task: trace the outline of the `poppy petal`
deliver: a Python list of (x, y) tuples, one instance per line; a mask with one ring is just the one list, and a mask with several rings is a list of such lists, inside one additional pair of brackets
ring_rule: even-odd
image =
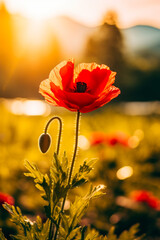
[(76, 79), (81, 71), (84, 70), (89, 70), (87, 71), (91, 72), (95, 69), (99, 68), (101, 69), (105, 69), (109, 70), (109, 67), (103, 64), (101, 65), (99, 65), (95, 63), (82, 63), (76, 66), (78, 67), (75, 68), (74, 75), (75, 76), (74, 79)]
[[(47, 102), (55, 106), (61, 106), (66, 108), (72, 111), (89, 112), (94, 110), (102, 106), (113, 99), (119, 95), (120, 91), (119, 89), (112, 85), (114, 82), (116, 73), (111, 71), (108, 66), (104, 65), (99, 65), (95, 63), (83, 63), (78, 65), (74, 72), (74, 64), (72, 59), (68, 61), (64, 61), (55, 67), (51, 72), (48, 79), (44, 81), (40, 84), (39, 92), (44, 96)], [(80, 86), (79, 82), (86, 83), (81, 85), (86, 87), (78, 90), (78, 86)]]
[(92, 95), (88, 93), (72, 93), (66, 92), (66, 100), (73, 103), (74, 105), (78, 105), (76, 106), (80, 108), (78, 109), (80, 109), (85, 106), (92, 104), (95, 100), (96, 98)]
[(90, 105), (88, 106), (84, 106), (81, 110), (81, 112), (85, 113), (88, 112), (95, 110), (100, 107), (101, 107), (112, 100), (113, 98), (117, 97), (120, 93), (120, 92), (119, 88), (114, 87), (116, 86), (111, 86), (110, 89), (111, 90), (107, 93), (109, 94), (103, 95), (100, 97), (94, 102)]
[(104, 65), (105, 64), (99, 65), (95, 63), (81, 63), (83, 64), (79, 64), (75, 70), (75, 73), (74, 82), (85, 82), (87, 85), (87, 92), (89, 93), (98, 95), (99, 94), (103, 91), (104, 88), (111, 86), (114, 82), (116, 73), (111, 71), (108, 66)]
[(68, 61), (64, 61), (59, 64), (50, 72), (49, 76), (49, 80), (55, 84), (57, 86), (64, 90), (69, 87), (72, 81), (73, 77), (74, 64), (74, 60), (72, 59)]
[[(64, 101), (64, 99), (63, 101), (64, 96), (62, 93), (60, 97), (59, 95), (59, 98), (56, 97), (54, 93), (58, 91), (59, 89), (55, 84), (54, 86), (54, 90), (53, 87), (51, 91), (51, 85), (50, 87), (51, 82), (48, 78), (47, 80), (42, 81), (40, 85), (40, 89), (39, 91), (45, 98), (46, 102), (47, 102), (52, 105), (55, 106), (59, 106), (64, 107), (72, 111), (73, 111), (73, 107), (73, 106), (69, 106), (68, 108), (69, 103), (67, 106)], [(76, 107), (75, 105), (74, 108), (75, 109), (76, 109)], [(63, 93), (63, 91), (60, 92)], [(76, 110), (74, 110), (75, 112)], [(52, 84), (53, 86), (53, 83)]]
[(45, 97), (46, 101), (52, 103), (54, 106), (54, 104), (57, 105), (54, 99), (55, 99), (54, 93), (51, 91), (50, 86), (50, 81), (51, 80), (47, 79), (43, 81), (42, 81), (39, 88), (39, 93), (40, 93)]
[(55, 87), (55, 86), (51, 81), (50, 85), (51, 87), (51, 91), (54, 92), (55, 98), (60, 99), (67, 105), (72, 108), (76, 110), (80, 110), (83, 107), (89, 105), (95, 101), (96, 99), (96, 97), (91, 95), (91, 94), (86, 93), (70, 92), (63, 91), (59, 88)]

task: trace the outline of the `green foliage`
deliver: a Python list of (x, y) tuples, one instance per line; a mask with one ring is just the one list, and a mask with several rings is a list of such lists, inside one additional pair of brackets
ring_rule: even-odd
[[(137, 237), (135, 237), (138, 231), (138, 227), (139, 225), (137, 224), (135, 225), (133, 225), (128, 231), (126, 230), (123, 232), (122, 233), (119, 237), (120, 238), (115, 238), (115, 239), (116, 240), (139, 240), (143, 239), (143, 236)], [(114, 240), (114, 237), (113, 239), (112, 237), (112, 233), (109, 233), (108, 238), (108, 240)], [(115, 237), (115, 235), (113, 236)]]
[(81, 164), (78, 171), (73, 178), (72, 183), (72, 188), (77, 187), (87, 182), (88, 182), (88, 175), (93, 168), (94, 163), (95, 165), (96, 159), (93, 159), (87, 162), (85, 160), (82, 165)]
[[(114, 234), (115, 228), (113, 227), (111, 227), (109, 232), (106, 237), (101, 235), (94, 229), (92, 229), (88, 228), (86, 234), (85, 232), (85, 236), (82, 236), (81, 229), (82, 231), (81, 227), (77, 227), (67, 236), (65, 236), (66, 232), (69, 230), (69, 226), (67, 225), (68, 219), (67, 220), (64, 214), (62, 218), (63, 220), (64, 228), (61, 228), (61, 236), (59, 236), (59, 240), (65, 240), (63, 239), (70, 240), (74, 240), (72, 239), (79, 240), (142, 240), (144, 236), (136, 237), (136, 235), (138, 232), (138, 224), (134, 225), (127, 231), (122, 232), (120, 236), (118, 237)], [(48, 229), (47, 221), (44, 225), (46, 226), (43, 226), (43, 231), (40, 232), (40, 231), (42, 228), (42, 223), (41, 218), (37, 217), (37, 220), (34, 226), (34, 231), (38, 233), (35, 234), (35, 239), (43, 240), (47, 239), (45, 233), (46, 231), (47, 233)], [(28, 240), (30, 240), (26, 237), (21, 236), (23, 235), (18, 235), (20, 236), (13, 237), (13, 239)], [(7, 240), (4, 236), (1, 230), (0, 231), (0, 240)], [(39, 230), (39, 233), (38, 231), (36, 230)]]
[(94, 229), (90, 230), (89, 228), (89, 231), (87, 233), (85, 238), (83, 239), (86, 240), (142, 240), (143, 238), (143, 236), (140, 237), (136, 237), (136, 235), (138, 232), (138, 227), (139, 225), (137, 224), (135, 225), (134, 225), (127, 231), (122, 232), (120, 236), (118, 237), (114, 234), (115, 228), (113, 227), (111, 227), (109, 232), (107, 236), (100, 236), (98, 232)]
[[(107, 185), (107, 197), (102, 198), (97, 201), (92, 201), (92, 208), (94, 213), (96, 208), (97, 216), (90, 217), (90, 210), (87, 212), (84, 220), (89, 221), (91, 220), (96, 229), (100, 229), (104, 232), (108, 232), (111, 225), (115, 224), (117, 234), (120, 235), (124, 228), (128, 229), (134, 224), (139, 222), (141, 233), (146, 232), (146, 238), (156, 238), (158, 226), (156, 220), (158, 216), (158, 211), (146, 207), (140, 211), (117, 205), (116, 199), (120, 195), (129, 199), (131, 191), (140, 189), (144, 189), (151, 192), (158, 198), (160, 198), (159, 191), (159, 170), (160, 143), (159, 139), (160, 133), (160, 119), (159, 115), (141, 116), (130, 116), (124, 114), (124, 105), (120, 106), (109, 105), (101, 113), (87, 114), (81, 120), (81, 134), (89, 140), (93, 131), (102, 131), (107, 134), (117, 131), (122, 131), (126, 133), (130, 136), (134, 136), (140, 140), (138, 146), (134, 148), (127, 148), (120, 145), (110, 146), (106, 146), (98, 145), (79, 152), (78, 160), (75, 166), (70, 188), (76, 188), (70, 191), (69, 198), (74, 200), (74, 195), (81, 192), (84, 197), (87, 185), (83, 184), (81, 189), (75, 187), (76, 184), (72, 186), (73, 179), (77, 181), (82, 178), (88, 179), (88, 173), (84, 176), (78, 176), (80, 165), (83, 166), (83, 159), (97, 157), (98, 159), (93, 175), (91, 170), (89, 175), (94, 185), (102, 183)], [(1, 166), (0, 173), (1, 182), (0, 191), (8, 193), (14, 197), (18, 206), (21, 205), (22, 213), (34, 215), (39, 211), (44, 220), (44, 214), (42, 200), (38, 197), (39, 192), (36, 191), (32, 181), (23, 176), (24, 169), (23, 162), (19, 159), (29, 159), (37, 164), (39, 169), (44, 169), (40, 183), (45, 186), (46, 192), (41, 188), (42, 195), (46, 195), (49, 200), (49, 194), (47, 193), (47, 184), (52, 187), (50, 175), (48, 169), (51, 162), (47, 159), (52, 159), (52, 151), (49, 151), (46, 155), (42, 155), (37, 147), (37, 140), (40, 134), (44, 124), (44, 118), (39, 116), (33, 117), (21, 116), (14, 115), (7, 111), (4, 106), (0, 104), (1, 113), (3, 117), (0, 119), (1, 129), (0, 146), (1, 144), (0, 159)], [(68, 114), (67, 112), (63, 114), (64, 126), (64, 133), (61, 149), (67, 149), (67, 156), (69, 160), (71, 159), (72, 149), (74, 138), (72, 138), (72, 131), (68, 131), (72, 126), (74, 114)], [(8, 221), (8, 215), (5, 209), (3, 215), (0, 216), (0, 225), (3, 229), (6, 239), (10, 233), (16, 234), (16, 226)], [(116, 173), (122, 166), (130, 166), (134, 169), (132, 177), (122, 180), (117, 179)], [(47, 216), (51, 221), (51, 208), (48, 201), (44, 201)], [(53, 214), (54, 218), (58, 217), (60, 210), (61, 199), (60, 204), (56, 206)], [(119, 217), (120, 221), (116, 223), (111, 221), (111, 216), (115, 214)], [(137, 134), (137, 130), (142, 132), (142, 138)], [(53, 146), (57, 138), (52, 137)], [(48, 172), (48, 177), (43, 173)], [(68, 209), (65, 213), (70, 214)], [(60, 161), (65, 161), (61, 157)], [(65, 172), (68, 167), (64, 167)], [(43, 182), (44, 175), (46, 180)], [(37, 128), (37, 120), (39, 124)], [(78, 177), (74, 177), (77, 173)], [(89, 161), (86, 161), (87, 166)], [(53, 160), (55, 165), (55, 158)]]
[[(73, 188), (78, 188), (82, 183), (85, 192), (87, 185), (84, 184), (89, 180), (89, 173), (93, 181), (96, 174), (92, 175), (91, 171), (95, 160), (82, 162), (82, 158), (86, 158), (86, 153), (91, 158), (99, 155), (100, 160), (97, 164), (95, 169), (99, 172), (100, 176), (97, 183), (106, 181), (107, 187), (111, 193), (109, 197), (102, 200), (92, 202), (92, 208), (96, 204), (102, 207), (102, 212), (100, 208), (96, 208), (98, 216), (99, 225), (103, 231), (108, 231), (110, 227), (109, 217), (114, 213), (120, 212), (124, 209), (115, 209), (109, 207), (116, 206), (113, 192), (116, 186), (118, 190), (122, 188), (128, 193), (136, 187), (131, 185), (130, 179), (123, 181), (118, 181), (118, 185), (114, 185), (116, 177), (113, 179), (113, 169), (115, 172), (121, 167), (127, 165), (135, 166), (133, 179), (138, 185), (138, 189), (146, 185), (146, 178), (148, 189), (152, 189), (154, 183), (156, 192), (156, 181), (151, 181), (150, 173), (152, 168), (150, 168), (151, 164), (145, 167), (147, 163), (146, 159), (151, 155), (152, 151), (156, 150), (158, 155), (159, 143), (158, 139), (159, 133), (159, 118), (154, 117), (148, 120), (144, 117), (132, 117), (132, 119), (127, 116), (122, 115), (111, 112), (108, 114), (104, 112), (98, 116), (94, 115), (96, 121), (92, 121), (93, 116), (87, 115), (85, 121), (85, 126), (82, 121), (82, 134), (88, 138), (92, 130), (110, 132), (121, 129), (131, 135), (137, 129), (141, 129), (146, 136), (136, 149), (127, 149), (120, 146), (102, 148), (102, 146), (97, 146), (81, 152), (79, 155), (79, 167), (75, 166), (75, 172), (72, 177), (71, 184), (67, 186), (68, 174), (68, 161), (71, 157), (68, 152), (68, 160), (65, 153), (61, 159), (55, 154), (49, 172), (48, 169), (49, 161), (45, 161), (46, 156), (40, 156), (37, 150), (36, 154), (35, 146), (36, 142), (32, 142), (32, 137), (39, 134), (35, 127), (37, 123), (37, 118), (41, 123), (41, 118), (37, 117), (35, 121), (34, 117), (32, 120), (20, 117), (12, 116), (12, 122), (9, 129), (6, 121), (1, 122), (3, 129), (8, 129), (6, 132), (6, 139), (0, 139), (2, 143), (1, 159), (5, 159), (1, 163), (2, 168), (0, 172), (2, 182), (0, 191), (4, 191), (6, 186), (6, 191), (11, 193), (14, 197), (18, 196), (15, 201), (23, 206), (22, 211), (26, 210), (25, 206), (25, 202), (33, 198), (33, 205), (30, 211), (34, 215), (37, 209), (41, 210), (37, 197), (38, 191), (33, 190), (31, 193), (29, 189), (33, 189), (31, 181), (26, 182), (25, 178), (22, 179), (22, 163), (18, 161), (17, 155), (22, 158), (33, 159), (38, 163), (38, 167), (28, 162), (24, 162), (28, 170), (27, 175), (34, 179), (36, 187), (41, 191), (44, 200), (46, 214), (48, 219), (46, 229), (51, 221), (56, 225), (60, 215), (62, 219), (60, 227), (60, 233), (58, 237), (65, 236), (69, 239), (86, 239), (89, 232), (82, 234), (83, 230), (79, 224), (78, 220), (86, 213), (90, 199), (94, 199), (102, 194), (98, 187), (92, 187), (87, 195), (82, 194), (82, 198), (76, 197), (72, 203), (70, 209), (61, 214), (61, 203), (66, 191), (71, 190), (70, 195), (73, 200), (72, 192), (76, 193), (77, 190), (72, 191)], [(70, 153), (71, 147), (71, 136), (64, 136), (66, 147)], [(100, 238), (98, 232), (91, 230), (90, 234), (88, 238), (92, 239), (96, 233), (99, 239), (105, 238), (103, 236)], [(21, 183), (17, 185), (18, 180), (23, 180), (24, 186), (27, 182), (29, 188), (18, 188)], [(108, 165), (115, 160), (118, 159), (114, 168), (109, 169)], [(117, 231), (119, 235), (124, 227), (129, 228), (124, 219), (124, 225)], [(18, 236), (14, 236), (14, 239), (23, 239), (22, 229)], [(24, 206), (18, 197), (25, 195)], [(7, 142), (9, 151), (4, 152), (4, 146)], [(47, 174), (43, 173), (38, 169), (47, 168)], [(93, 226), (99, 229), (96, 219)], [(12, 174), (7, 175), (6, 169), (9, 169)], [(102, 221), (106, 221), (106, 226), (100, 225)], [(68, 119), (64, 121), (68, 124), (73, 121)], [(75, 212), (75, 219), (71, 211), (71, 207)], [(7, 220), (3, 225), (4, 227), (10, 222)], [(0, 239), (5, 239), (0, 231)], [(102, 171), (99, 170), (98, 165), (102, 165)], [(143, 164), (143, 168), (138, 168), (139, 164)], [(101, 159), (101, 156), (107, 156), (106, 159)], [(113, 206), (107, 205), (110, 200)], [(83, 204), (76, 208), (80, 201)], [(13, 129), (14, 142), (11, 135)], [(21, 195), (16, 195), (18, 189)], [(18, 121), (19, 128), (15, 127)], [(6, 238), (7, 236), (5, 230), (3, 230)], [(32, 133), (35, 128), (35, 135)], [(50, 157), (49, 153), (47, 153), (47, 157)], [(108, 183), (108, 179), (113, 180)], [(143, 182), (141, 176), (141, 175), (143, 175)], [(103, 205), (104, 201), (106, 206)], [(67, 128), (71, 127), (67, 125)]]
[(72, 203), (71, 204), (69, 211), (69, 215), (67, 216), (63, 214), (62, 215), (62, 225), (60, 229), (60, 239), (63, 240), (68, 240), (72, 239), (78, 234), (79, 234), (81, 228), (78, 225), (81, 219), (84, 215), (86, 212), (89, 205), (90, 200), (103, 195), (104, 194), (102, 191), (104, 188), (105, 187), (101, 185), (93, 188), (92, 185), (89, 192), (86, 196), (82, 197), (76, 197), (74, 202)]
[(42, 193), (42, 198), (49, 204), (45, 208), (46, 214), (48, 219), (44, 224), (38, 215), (36, 222), (32, 222), (25, 216), (23, 216), (21, 210), (17, 207), (12, 206), (8, 204), (4, 204), (4, 208), (11, 214), (11, 219), (15, 224), (19, 226), (20, 232), (17, 236), (12, 236), (13, 239), (29, 240), (36, 239), (44, 239), (42, 240), (48, 239), (49, 230), (51, 221), (57, 226), (60, 217), (61, 219), (61, 224), (59, 230), (59, 239), (64, 240), (69, 240), (73, 239), (80, 234), (81, 227), (78, 225), (83, 215), (86, 213), (90, 200), (105, 194), (101, 191), (105, 188), (101, 185), (94, 187), (91, 186), (89, 192), (83, 197), (76, 197), (74, 202), (70, 205), (69, 214), (63, 213), (60, 207), (62, 200), (66, 195), (69, 189), (79, 186), (82, 179), (84, 179), (84, 183), (88, 181), (87, 176), (92, 169), (95, 160), (92, 160), (87, 163), (86, 161), (80, 166), (78, 171), (75, 175), (70, 186), (68, 184), (68, 160), (65, 153), (64, 154), (62, 160), (60, 160), (55, 152), (49, 174), (42, 174), (36, 165), (32, 164), (25, 160), (25, 166), (29, 172), (24, 175), (34, 178), (35, 185)]
[[(15, 207), (6, 203), (5, 202), (4, 207), (11, 215), (11, 221), (15, 223), (19, 228), (20, 232), (17, 236), (12, 236), (13, 239), (22, 240), (47, 240), (48, 238), (49, 229), (50, 225), (50, 221), (48, 220), (44, 223), (42, 223), (42, 221), (40, 217), (38, 215), (36, 221), (32, 222), (30, 219), (25, 216), (23, 216), (21, 211), (19, 207)], [(3, 240), (3, 238), (1, 239)]]
[(0, 229), (0, 240), (7, 240), (4, 235), (2, 231), (2, 229)]
[(27, 161), (25, 163), (26, 168), (28, 169), (29, 173), (25, 173), (25, 175), (34, 178), (34, 182), (36, 183), (36, 187), (41, 191), (42, 191), (42, 198), (48, 202), (48, 204), (45, 208), (46, 213), (47, 217), (52, 220), (56, 226), (58, 224), (57, 223), (60, 211), (60, 206), (62, 198), (64, 198), (69, 188), (67, 184), (68, 174), (68, 161), (65, 152), (61, 162), (59, 159), (56, 153), (55, 152), (52, 164), (50, 168), (50, 171), (49, 176), (46, 174), (42, 174), (36, 166), (32, 164)]

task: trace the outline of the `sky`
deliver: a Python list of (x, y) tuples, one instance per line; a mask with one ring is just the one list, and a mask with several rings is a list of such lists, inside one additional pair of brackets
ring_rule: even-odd
[(155, 27), (160, 28), (160, 0), (0, 0), (0, 2), (5, 2), (9, 11), (13, 13), (19, 13), (23, 15), (32, 19), (36, 19), (41, 20), (55, 16), (60, 15), (66, 15), (75, 19), (86, 25), (90, 26), (94, 26), (99, 25), (102, 21), (104, 16), (108, 10), (113, 10), (117, 12), (118, 16), (119, 23), (119, 27), (125, 28), (130, 26), (139, 24), (144, 25), (150, 25)]

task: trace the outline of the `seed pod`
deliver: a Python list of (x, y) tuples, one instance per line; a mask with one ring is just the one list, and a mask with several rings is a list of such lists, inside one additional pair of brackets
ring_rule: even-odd
[(49, 134), (46, 134), (44, 133), (40, 135), (39, 140), (39, 147), (42, 153), (46, 153), (48, 150), (50, 146), (51, 140), (51, 138)]

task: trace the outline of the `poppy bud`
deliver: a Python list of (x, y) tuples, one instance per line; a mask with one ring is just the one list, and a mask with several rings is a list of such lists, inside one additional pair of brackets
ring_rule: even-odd
[(50, 146), (51, 140), (51, 138), (49, 134), (46, 134), (44, 133), (40, 135), (39, 140), (39, 147), (42, 153), (46, 153), (48, 150)]

